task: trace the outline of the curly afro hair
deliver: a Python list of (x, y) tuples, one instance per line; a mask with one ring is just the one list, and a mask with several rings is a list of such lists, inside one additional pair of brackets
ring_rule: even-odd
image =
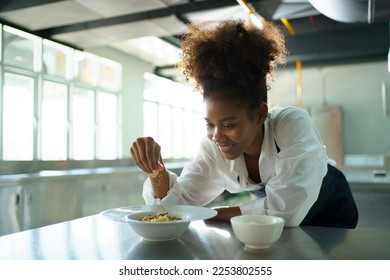
[(220, 22), (217, 26), (207, 27), (189, 25), (190, 33), (185, 35), (181, 38), (182, 44), (182, 56), (179, 65), (182, 69), (187, 81), (194, 81), (196, 90), (202, 93), (205, 99), (210, 98), (220, 98), (229, 99), (240, 104), (250, 110), (254, 110), (262, 102), (267, 102), (268, 80), (273, 77), (273, 71), (278, 63), (284, 65), (287, 52), (285, 45), (285, 37), (281, 30), (275, 25), (269, 22), (264, 22), (264, 28), (260, 29), (255, 26), (246, 24), (241, 20), (227, 20)]

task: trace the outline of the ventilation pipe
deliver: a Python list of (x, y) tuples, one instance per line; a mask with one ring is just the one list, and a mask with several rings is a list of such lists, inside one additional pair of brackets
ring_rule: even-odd
[[(388, 0), (309, 0), (313, 7), (321, 13), (326, 16), (332, 19), (340, 22), (351, 23), (373, 23), (375, 18), (375, 11), (377, 2), (384, 2)], [(389, 4), (381, 3), (385, 6)]]

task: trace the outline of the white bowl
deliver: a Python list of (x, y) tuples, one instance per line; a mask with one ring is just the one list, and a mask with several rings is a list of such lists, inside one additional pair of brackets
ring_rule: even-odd
[[(140, 236), (145, 240), (150, 241), (164, 241), (176, 239), (187, 229), (191, 221), (202, 220), (208, 219), (214, 217), (217, 213), (217, 211), (211, 208), (187, 205), (171, 205), (167, 206), (157, 205), (133, 205), (133, 206), (117, 208), (106, 210), (100, 213), (101, 216), (114, 221), (127, 223), (136, 234)], [(161, 222), (153, 222), (141, 221), (138, 219), (142, 216), (151, 215), (160, 212), (167, 212), (180, 218), (180, 220), (167, 221)]]
[(172, 240), (178, 238), (188, 227), (191, 221), (189, 219), (189, 213), (181, 212), (180, 211), (174, 212), (169, 212), (170, 215), (174, 215), (180, 218), (180, 220), (157, 222), (142, 221), (139, 219), (143, 216), (152, 215), (156, 214), (161, 211), (143, 211), (131, 214), (127, 216), (127, 222), (134, 232), (140, 236), (145, 240), (152, 241), (163, 241)]
[(262, 249), (270, 247), (274, 243), (279, 239), (283, 230), (284, 226), (284, 220), (280, 217), (265, 215), (241, 215), (230, 218), (231, 223), (233, 231), (235, 235), (240, 241), (244, 243), (246, 248), (255, 249)]

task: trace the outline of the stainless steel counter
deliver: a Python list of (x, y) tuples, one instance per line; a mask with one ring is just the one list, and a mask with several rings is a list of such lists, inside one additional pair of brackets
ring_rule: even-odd
[(344, 173), (347, 179), (350, 184), (362, 184), (385, 185), (390, 188), (390, 172), (383, 170), (383, 172), (380, 172), (380, 175), (374, 175), (375, 171), (373, 170), (356, 170), (354, 171), (344, 171)]
[(308, 227), (285, 228), (280, 240), (268, 249), (246, 251), (243, 244), (237, 240), (233, 233), (229, 222), (199, 221), (191, 223), (189, 228), (178, 240), (162, 242), (145, 242), (138, 236), (126, 224), (108, 220), (96, 215), (65, 222), (0, 237), (0, 259), (22, 259), (26, 260), (33, 259), (86, 259), (90, 260), (101, 259), (119, 260), (124, 259), (199, 259), (203, 260), (214, 259), (218, 260), (239, 259), (295, 259), (299, 260), (310, 259), (343, 259), (354, 260), (359, 259), (390, 260), (390, 231), (367, 229), (358, 229), (352, 230), (332, 228)]
[[(0, 236), (26, 230), (96, 214), (106, 209), (128, 205), (145, 203), (142, 197), (142, 186), (148, 175), (133, 164), (125, 160), (116, 160), (114, 161), (59, 161), (51, 162), (43, 161), (21, 162), (0, 162)], [(172, 171), (179, 174), (184, 163), (176, 162), (170, 162), (165, 165)], [(30, 173), (12, 173), (18, 171), (30, 171)]]

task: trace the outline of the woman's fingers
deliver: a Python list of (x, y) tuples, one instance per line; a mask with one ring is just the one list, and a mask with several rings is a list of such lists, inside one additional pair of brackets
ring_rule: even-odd
[(164, 169), (164, 165), (159, 161), (157, 163), (157, 171), (160, 171)]
[(130, 153), (135, 163), (145, 172), (147, 172), (146, 168), (140, 159), (138, 148), (138, 146), (134, 144), (133, 144), (131, 148), (130, 149)]
[(138, 138), (135, 142), (133, 146), (135, 149), (137, 161), (136, 161), (138, 165), (144, 171), (148, 173), (152, 172), (151, 171), (147, 158), (147, 153), (146, 149), (145, 138)]
[(151, 173), (157, 169), (157, 163), (160, 157), (160, 151), (161, 149), (158, 143), (155, 142), (153, 138), (149, 137), (139, 138), (135, 141), (130, 149), (131, 156), (136, 163), (144, 172)]
[(145, 138), (145, 144), (146, 158), (148, 162), (148, 167), (150, 168), (150, 172), (148, 173), (152, 173), (155, 170), (157, 170), (157, 162), (159, 161), (160, 155), (160, 148), (159, 144), (155, 142), (153, 138), (149, 137)]

